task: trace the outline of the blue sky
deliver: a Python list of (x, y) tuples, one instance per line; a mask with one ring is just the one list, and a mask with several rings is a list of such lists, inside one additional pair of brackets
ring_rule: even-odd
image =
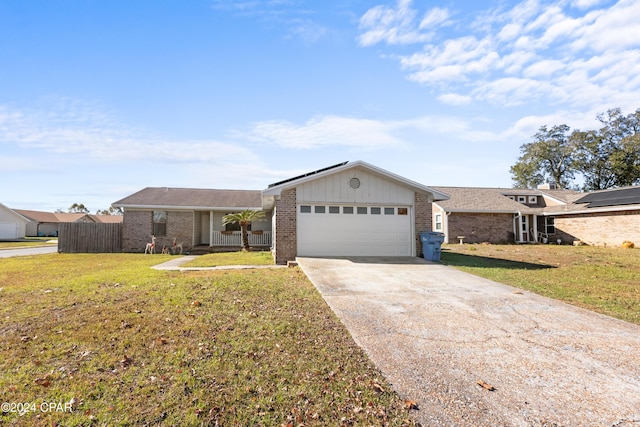
[(640, 4), (637, 0), (526, 0), (522, 1), (312, 0), (135, 0), (0, 0), (0, 164), (4, 175), (0, 202), (15, 209), (66, 210), (74, 203), (83, 203), (93, 212), (147, 186), (246, 189), (264, 189), (269, 183), (348, 160), (363, 160), (426, 185), (511, 187), (509, 169), (540, 126), (566, 123), (573, 129), (597, 128), (596, 115), (617, 106), (627, 115), (640, 107)]

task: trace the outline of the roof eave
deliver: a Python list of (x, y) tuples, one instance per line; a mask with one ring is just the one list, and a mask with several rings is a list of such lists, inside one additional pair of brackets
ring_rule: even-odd
[(635, 205), (631, 205), (612, 207), (602, 207), (586, 208), (578, 210), (555, 211), (553, 210), (545, 211), (544, 214), (546, 216), (558, 216), (578, 214), (586, 214), (599, 213), (616, 212), (636, 210), (640, 210), (640, 205), (636, 204)]
[(358, 160), (321, 172), (294, 180), (263, 190), (262, 194), (263, 198), (271, 196), (278, 196), (285, 190), (296, 187), (301, 184), (328, 176), (338, 172), (358, 167), (362, 167), (380, 176), (386, 177), (401, 183), (406, 186), (411, 188), (415, 191), (432, 194), (433, 200), (448, 200), (449, 196), (436, 190), (395, 174), (363, 161)]
[(216, 211), (221, 210), (227, 211), (250, 210), (261, 210), (262, 206), (236, 206), (232, 207), (216, 206), (187, 206), (165, 205), (149, 205), (127, 204), (112, 204), (113, 207), (126, 209), (155, 210), (183, 210)]

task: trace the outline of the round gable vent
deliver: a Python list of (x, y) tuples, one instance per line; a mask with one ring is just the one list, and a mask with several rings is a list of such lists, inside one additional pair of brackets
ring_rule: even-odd
[(350, 179), (349, 184), (352, 189), (357, 189), (359, 188), (361, 184), (359, 179), (354, 177)]

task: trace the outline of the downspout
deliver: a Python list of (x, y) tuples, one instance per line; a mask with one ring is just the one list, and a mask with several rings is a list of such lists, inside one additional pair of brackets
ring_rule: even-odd
[(448, 225), (449, 220), (448, 219), (451, 213), (451, 211), (446, 212), (445, 210), (445, 214), (443, 218), (443, 230), (445, 233), (445, 238), (447, 243), (450, 243), (449, 238), (449, 223)]

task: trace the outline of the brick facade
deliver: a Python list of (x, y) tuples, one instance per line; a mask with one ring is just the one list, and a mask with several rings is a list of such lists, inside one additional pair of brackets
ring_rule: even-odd
[(432, 203), (429, 199), (428, 195), (416, 192), (414, 198), (415, 220), (415, 234), (416, 256), (422, 256), (422, 245), (419, 233), (432, 231)]
[[(151, 237), (153, 230), (153, 211), (149, 210), (126, 210), (123, 220), (122, 248), (124, 252), (144, 252), (147, 243), (151, 242)], [(167, 211), (167, 221), (166, 236), (156, 236), (156, 252), (159, 253), (164, 245), (172, 245), (174, 236), (178, 238), (178, 243), (183, 242), (185, 251), (191, 248), (193, 240), (194, 220), (194, 213), (191, 211)]]
[(469, 213), (452, 213), (447, 216), (448, 230), (448, 243), (458, 243), (457, 236), (465, 236), (464, 243), (485, 243), (502, 244), (514, 242), (514, 236), (513, 232), (514, 226), (513, 214)]
[(125, 252), (144, 252), (146, 243), (151, 242), (153, 214), (151, 211), (126, 210), (126, 211), (123, 217), (122, 250)]
[(631, 210), (633, 211), (610, 212), (598, 214), (581, 214), (556, 216), (555, 221), (556, 233), (565, 243), (571, 243), (575, 240), (579, 240), (589, 245), (606, 246), (610, 246), (619, 247), (623, 241), (628, 240), (634, 242), (636, 246), (640, 245), (640, 210)]
[(297, 214), (296, 199), (296, 189), (294, 188), (282, 192), (279, 199), (276, 201), (274, 214), (276, 215), (275, 227), (273, 231), (273, 239), (274, 255), (276, 264), (285, 264), (289, 261), (294, 261), (297, 255), (297, 223), (296, 218)]

